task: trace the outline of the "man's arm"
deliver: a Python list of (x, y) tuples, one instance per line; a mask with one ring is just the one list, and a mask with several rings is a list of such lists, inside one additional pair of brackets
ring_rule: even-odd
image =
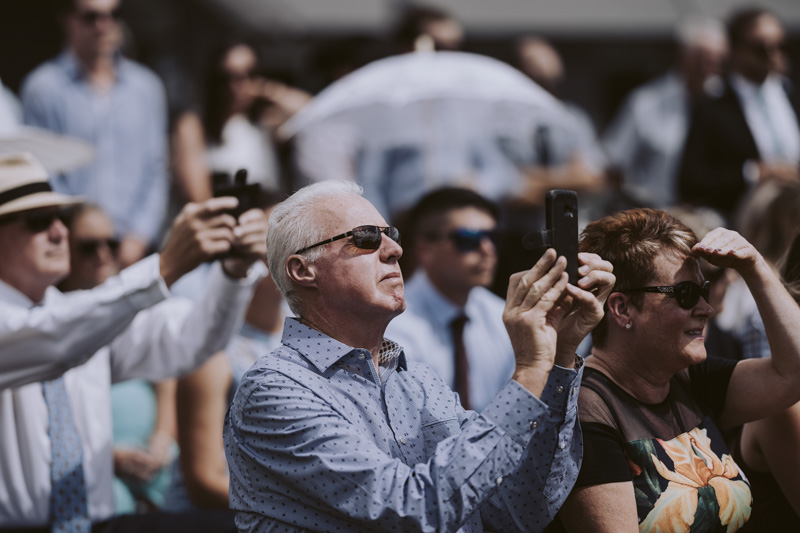
[[(338, 518), (343, 527), (368, 529), (378, 531), (454, 531), (461, 527), (515, 470), (531, 439), (548, 421), (549, 407), (511, 380), (486, 409), (461, 427), (461, 432), (440, 442), (427, 462), (410, 466), (378, 449), (368, 434), (343, 416), (318, 388), (277, 372), (268, 371), (261, 375), (245, 377), (226, 421), (225, 440), (231, 475), (231, 508), (240, 511), (263, 514), (276, 521), (292, 521), (271, 512), (259, 502), (279, 487), (281, 496), (297, 502), (321, 516)], [(456, 403), (455, 395), (438, 380), (438, 387), (425, 393), (434, 397), (449, 398), (454, 413), (465, 413)]]
[[(242, 258), (226, 260), (230, 274), (242, 277), (246, 265), (265, 251), (265, 240), (259, 236), (266, 232), (266, 225), (259, 226), (255, 220), (264, 217), (252, 210), (238, 230), (234, 229), (235, 219), (221, 212), (236, 206), (235, 198), (214, 198), (202, 204), (191, 204), (185, 207), (174, 223), (171, 237), (162, 253), (143, 260), (89, 291), (77, 291), (64, 295), (51, 288), (42, 304), (33, 308), (0, 301), (0, 388), (11, 388), (60, 376), (69, 369), (82, 364), (126, 329), (139, 312), (169, 297), (168, 287), (180, 277), (214, 255), (229, 250), (232, 244), (241, 242), (246, 252)], [(175, 316), (161, 323), (151, 325), (162, 334), (150, 336), (150, 330), (138, 328), (136, 335), (127, 337), (133, 346), (145, 344), (150, 338), (153, 346), (173, 346), (163, 343), (164, 335), (175, 337)], [(221, 296), (220, 313), (239, 308), (242, 288)], [(233, 326), (228, 316), (219, 318), (225, 332)], [(229, 279), (227, 283), (236, 286), (242, 283)], [(209, 342), (214, 347), (223, 340)], [(186, 327), (184, 335), (193, 337)], [(159, 374), (154, 381), (166, 376)]]
[[(232, 246), (236, 253), (213, 265), (208, 287), (200, 303), (196, 305), (175, 299), (137, 316), (130, 328), (114, 340), (111, 346), (112, 381), (139, 378), (155, 381), (179, 375), (197, 367), (210, 356), (223, 349), (240, 325), (256, 283), (266, 274), (266, 267), (261, 260), (266, 253), (266, 215), (259, 209), (251, 209), (240, 216), (239, 223), (232, 231)], [(202, 205), (215, 204), (231, 198), (213, 198)], [(161, 257), (168, 255), (166, 248)], [(170, 253), (180, 251), (169, 248)], [(191, 209), (191, 204), (184, 209)]]
[(127, 327), (138, 312), (166, 298), (169, 294), (159, 275), (158, 256), (153, 256), (127, 269), (91, 291), (79, 291), (47, 299), (43, 305), (27, 309), (0, 301), (0, 389), (17, 387), (27, 384), (57, 377), (70, 368), (82, 364)]
[(482, 521), (493, 531), (542, 531), (554, 518), (575, 482), (580, 468), (582, 455), (582, 440), (577, 415), (577, 399), (582, 370), (577, 371), (554, 367), (542, 396), (542, 401), (548, 406), (548, 416), (537, 424), (536, 431), (523, 456), (522, 461), (513, 474), (507, 477), (495, 495), (481, 509)]

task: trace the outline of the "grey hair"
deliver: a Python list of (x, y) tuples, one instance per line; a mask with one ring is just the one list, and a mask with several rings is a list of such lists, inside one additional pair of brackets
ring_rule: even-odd
[(675, 29), (675, 36), (678, 43), (684, 48), (692, 48), (707, 42), (726, 43), (727, 39), (725, 27), (722, 22), (714, 18), (695, 14), (681, 20)]
[[(362, 197), (363, 188), (354, 182), (339, 180), (326, 180), (301, 188), (274, 208), (269, 218), (269, 228), (267, 238), (267, 257), (269, 269), (273, 280), (293, 312), (298, 316), (302, 315), (302, 303), (297, 293), (296, 286), (288, 275), (286, 267), (288, 258), (298, 250), (333, 236), (321, 234), (320, 225), (312, 223), (315, 207), (320, 200), (350, 195)], [(314, 262), (324, 254), (325, 245), (303, 252), (304, 257), (310, 262)]]

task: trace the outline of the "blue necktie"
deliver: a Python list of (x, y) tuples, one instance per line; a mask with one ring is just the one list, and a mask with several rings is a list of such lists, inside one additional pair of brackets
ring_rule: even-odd
[(42, 383), (43, 395), (48, 408), (48, 433), (51, 443), (52, 454), (51, 473), (50, 521), (53, 533), (89, 533), (91, 529), (91, 522), (88, 515), (87, 502), (87, 493), (82, 462), (82, 452), (81, 441), (76, 429), (62, 376), (56, 379)]

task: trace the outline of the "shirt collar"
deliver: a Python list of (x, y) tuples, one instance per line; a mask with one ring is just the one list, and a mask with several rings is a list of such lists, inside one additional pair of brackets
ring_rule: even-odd
[[(282, 339), (282, 344), (297, 351), (312, 363), (320, 372), (324, 372), (339, 360), (357, 349), (340, 342), (317, 330), (302, 323), (298, 317), (286, 317)], [(379, 354), (380, 365), (388, 368), (396, 359), (398, 369), (407, 370), (406, 362), (402, 347), (393, 341), (384, 338)]]
[[(63, 51), (58, 60), (60, 64), (65, 71), (68, 77), (73, 80), (81, 80), (85, 77), (84, 70), (79, 61), (76, 55), (72, 49), (68, 48)], [(117, 82), (125, 78), (128, 67), (127, 62), (121, 54), (117, 52), (114, 57), (115, 69), (115, 75)]]
[(28, 309), (36, 306), (36, 303), (31, 300), (21, 292), (9, 284), (1, 280), (0, 281), (0, 301), (20, 306)]
[(759, 93), (766, 94), (768, 90), (782, 89), (783, 85), (781, 77), (773, 74), (767, 77), (763, 83), (759, 85), (749, 80), (734, 71), (730, 78), (731, 84), (739, 95), (745, 97), (754, 97)]

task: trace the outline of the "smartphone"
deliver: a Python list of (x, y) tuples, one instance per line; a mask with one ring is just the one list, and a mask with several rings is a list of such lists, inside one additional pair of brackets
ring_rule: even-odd
[(547, 191), (545, 197), (546, 219), (546, 230), (549, 234), (549, 245), (554, 248), (559, 256), (565, 256), (567, 260), (567, 271), (569, 278), (569, 283), (576, 285), (578, 280), (578, 225), (577, 192), (570, 190), (555, 189)]
[(532, 232), (525, 235), (521, 243), (525, 249), (534, 251), (534, 262), (549, 248), (554, 248), (559, 256), (565, 256), (567, 260), (567, 271), (569, 278), (569, 282), (575, 285), (578, 279), (578, 227), (577, 192), (570, 190), (554, 189), (547, 192), (545, 196), (545, 230)]
[(258, 206), (260, 187), (258, 184), (247, 184), (247, 170), (243, 168), (237, 171), (235, 175), (232, 184), (228, 173), (223, 173), (215, 172), (212, 176), (213, 195), (216, 197), (227, 196), (232, 196), (237, 198), (239, 202), (237, 207), (229, 212), (238, 219), (241, 214), (248, 210)]

